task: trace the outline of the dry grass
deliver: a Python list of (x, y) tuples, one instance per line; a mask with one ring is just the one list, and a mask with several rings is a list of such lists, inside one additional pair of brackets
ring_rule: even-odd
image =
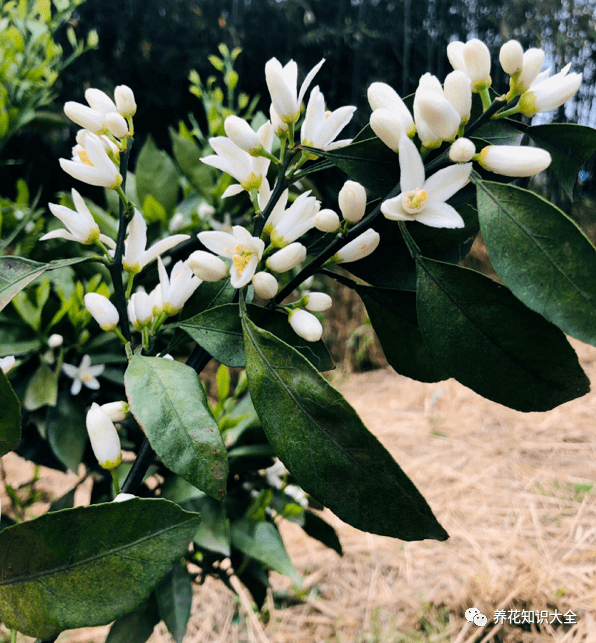
[[(284, 525), (283, 534), (291, 556), (304, 578), (299, 594), (304, 603), (284, 606), (269, 599), (267, 618), (257, 619), (250, 610), (248, 595), (237, 598), (213, 580), (197, 589), (192, 617), (185, 643), (442, 643), (524, 643), (529, 642), (596, 643), (596, 438), (594, 431), (596, 392), (544, 414), (521, 414), (483, 399), (452, 380), (435, 384), (420, 384), (399, 376), (389, 369), (351, 376), (347, 382), (336, 383), (364, 420), (418, 486), (451, 537), (445, 544), (432, 541), (408, 543), (366, 534), (349, 527), (327, 512), (327, 516), (339, 533), (345, 551), (343, 559), (305, 536), (294, 525)], [(576, 626), (541, 626), (541, 632), (506, 622), (496, 626), (492, 623), (495, 610), (547, 610), (552, 614), (556, 607), (561, 614), (571, 610), (578, 616)], [(573, 341), (591, 381), (596, 382), (596, 349)], [(62, 634), (58, 641), (100, 642), (107, 627)], [(465, 621), (464, 611), (474, 605), (490, 619), (485, 629)], [(274, 591), (295, 595), (287, 579), (273, 575)], [(152, 643), (164, 643), (171, 640), (160, 624), (152, 638)]]

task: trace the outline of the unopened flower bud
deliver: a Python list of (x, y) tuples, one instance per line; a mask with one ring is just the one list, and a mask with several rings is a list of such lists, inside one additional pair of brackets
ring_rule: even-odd
[(330, 260), (334, 263), (344, 263), (356, 261), (370, 255), (378, 246), (380, 241), (380, 237), (379, 233), (372, 229), (367, 230), (340, 249)]
[(187, 264), (194, 274), (201, 280), (211, 282), (216, 282), (221, 280), (228, 276), (229, 272), (228, 266), (223, 260), (211, 253), (199, 250), (192, 253), (187, 260)]
[(252, 279), (252, 283), (255, 293), (256, 294), (263, 299), (267, 300), (272, 298), (278, 293), (278, 283), (275, 277), (269, 273), (265, 272), (257, 272)]
[(319, 292), (315, 292), (305, 295), (302, 299), (306, 309), (312, 312), (321, 312), (329, 309), (332, 305), (332, 298), (328, 294)]
[(111, 470), (117, 467), (122, 460), (120, 440), (114, 424), (98, 404), (94, 402), (87, 414), (86, 419), (86, 425), (93, 451), (101, 467)]
[(130, 411), (128, 403), (124, 401), (118, 401), (114, 402), (106, 403), (100, 407), (106, 414), (112, 422), (121, 422), (126, 419)]
[(334, 232), (340, 228), (340, 220), (338, 215), (332, 209), (322, 209), (314, 217), (315, 228), (320, 231), (325, 232)]
[(399, 95), (393, 88), (386, 84), (381, 82), (374, 82), (369, 87), (367, 91), (367, 95), (369, 103), (373, 112), (379, 109), (387, 109), (399, 118), (400, 123), (408, 136), (412, 137), (416, 130), (412, 116), (409, 110)]
[(84, 297), (84, 303), (86, 308), (104, 331), (111, 331), (115, 329), (118, 323), (119, 319), (118, 311), (108, 298), (98, 293), (87, 293)]
[(538, 76), (543, 64), (545, 56), (545, 52), (541, 49), (536, 48), (532, 48), (523, 53), (523, 63), (521, 72), (515, 84), (515, 90), (518, 94), (527, 91), (532, 85)]
[(450, 103), (442, 96), (432, 91), (422, 91), (416, 94), (416, 110), (418, 114), (416, 122), (422, 145), (426, 147), (436, 147), (439, 142), (453, 140), (458, 132), (461, 121), (460, 115)]
[(48, 342), (48, 346), (53, 349), (59, 347), (63, 345), (63, 336), (59, 334), (53, 334), (49, 337)]
[(154, 303), (149, 294), (142, 290), (137, 290), (129, 299), (128, 309), (130, 321), (131, 321), (137, 330), (140, 330), (145, 326), (151, 323), (153, 319), (153, 305)]
[(516, 40), (510, 40), (503, 44), (500, 50), (499, 56), (499, 60), (503, 69), (506, 74), (511, 75), (520, 72), (523, 66), (523, 49), (520, 43)]
[(85, 92), (85, 98), (90, 106), (94, 109), (105, 115), (111, 112), (115, 112), (117, 108), (115, 102), (104, 92), (96, 88), (88, 88)]
[(398, 153), (399, 141), (402, 133), (405, 131), (401, 119), (393, 112), (384, 108), (379, 108), (372, 113), (370, 119), (370, 126), (379, 139), (393, 151)]
[(117, 138), (121, 139), (126, 137), (129, 131), (128, 129), (128, 125), (125, 118), (117, 112), (111, 112), (105, 115), (105, 120), (106, 124), (111, 134)]
[(483, 168), (495, 173), (511, 177), (527, 177), (536, 175), (546, 169), (551, 164), (551, 155), (545, 150), (536, 147), (495, 145), (491, 145), (482, 149), (475, 159)]
[(465, 43), (463, 51), (464, 60), (466, 64), (467, 72), (472, 84), (472, 91), (477, 92), (486, 89), (491, 86), (491, 79), (490, 75), (491, 67), (491, 58), (489, 49), (483, 42), (478, 39), (473, 39)]
[(133, 91), (127, 85), (120, 85), (115, 88), (115, 100), (117, 109), (120, 114), (125, 117), (131, 117), (136, 113), (137, 107)]
[(338, 195), (338, 203), (344, 219), (352, 223), (356, 223), (360, 221), (365, 214), (366, 202), (366, 190), (360, 183), (349, 180), (345, 182)]
[(450, 160), (456, 163), (465, 163), (470, 161), (474, 157), (476, 150), (474, 143), (470, 139), (464, 138), (459, 138), (450, 146), (449, 155)]
[(239, 148), (251, 154), (253, 154), (262, 147), (262, 145), (257, 134), (244, 119), (231, 115), (226, 118), (224, 122), (224, 129), (229, 139)]
[(465, 124), (469, 121), (470, 117), (472, 101), (472, 94), (469, 77), (461, 71), (456, 70), (447, 75), (444, 84), (444, 97), (454, 108), (458, 113), (461, 119), (461, 123)]
[(321, 324), (317, 318), (311, 313), (301, 309), (295, 309), (289, 313), (289, 322), (294, 332), (307, 341), (311, 342), (315, 342), (321, 339), (323, 329)]
[(100, 112), (92, 108), (73, 101), (67, 101), (64, 106), (64, 112), (68, 118), (78, 125), (93, 133), (98, 133), (104, 129), (105, 125), (104, 115)]
[(298, 242), (294, 242), (279, 250), (267, 259), (266, 264), (271, 271), (279, 273), (289, 271), (304, 261), (306, 254), (306, 247)]

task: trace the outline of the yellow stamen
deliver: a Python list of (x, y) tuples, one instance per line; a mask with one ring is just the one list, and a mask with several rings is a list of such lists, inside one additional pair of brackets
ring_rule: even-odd
[(426, 204), (428, 197), (428, 195), (426, 191), (422, 189), (415, 189), (405, 193), (402, 202), (404, 210), (409, 214), (416, 214), (423, 210)]

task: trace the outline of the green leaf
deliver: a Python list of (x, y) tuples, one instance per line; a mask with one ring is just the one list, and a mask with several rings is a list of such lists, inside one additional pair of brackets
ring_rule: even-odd
[(520, 411), (546, 411), (589, 392), (589, 381), (579, 364), (575, 353), (560, 330), (542, 317), (524, 306), (507, 288), (472, 270), (420, 257), (418, 261), (419, 278), (417, 303), (420, 328), (424, 339), (448, 373), (462, 383), (486, 398)]
[(131, 410), (137, 421), (144, 430), (149, 442), (166, 467), (200, 489), (218, 499), (225, 497), (228, 471), (227, 454), (217, 423), (211, 414), (201, 381), (193, 369), (180, 362), (154, 357), (135, 355), (130, 362), (125, 374), (125, 387)]
[(596, 150), (596, 129), (576, 124), (549, 124), (533, 126), (528, 126), (522, 123), (516, 122), (516, 126), (530, 137), (536, 145), (548, 151), (552, 157), (551, 168), (569, 199), (573, 200), (573, 190), (580, 168), (592, 155)]
[(21, 438), (21, 411), (19, 399), (14, 392), (10, 383), (5, 373), (0, 370), (0, 407), (2, 411), (0, 414), (0, 457), (1, 457), (17, 448)]
[(18, 292), (22, 290), (30, 283), (45, 272), (89, 260), (87, 257), (80, 257), (50, 261), (49, 263), (41, 263), (20, 257), (12, 256), (0, 257), (0, 311), (4, 308)]
[(322, 543), (331, 549), (335, 551), (341, 556), (343, 555), (343, 550), (336, 532), (333, 527), (316, 514), (310, 511), (304, 511), (304, 523), (302, 527), (306, 534)]
[(381, 140), (376, 137), (359, 140), (339, 149), (326, 151), (319, 150), (315, 152), (331, 162), (344, 172), (353, 180), (362, 184), (375, 196), (384, 196), (393, 189), (399, 180), (399, 166), (398, 155), (387, 147)]
[(201, 518), (163, 499), (136, 499), (120, 503), (109, 503), (63, 510), (3, 530), (0, 534), (0, 620), (7, 626), (27, 635), (45, 639), (54, 637), (65, 629), (102, 625), (121, 617), (140, 605), (169, 571), (173, 562), (183, 556)]
[(150, 135), (139, 153), (136, 168), (136, 182), (137, 192), (140, 203), (145, 204), (146, 199), (149, 194), (164, 207), (169, 215), (177, 204), (178, 192), (178, 171), (173, 161), (165, 151), (159, 150)]
[(157, 222), (163, 226), (167, 225), (167, 221), (168, 219), (165, 207), (150, 194), (148, 194), (144, 199), (142, 207), (143, 215), (147, 223), (149, 224)]
[(58, 376), (49, 366), (44, 360), (40, 365), (31, 378), (26, 389), (23, 405), (29, 411), (33, 411), (46, 406), (55, 406), (57, 402), (58, 392)]
[(160, 615), (176, 643), (182, 643), (187, 629), (187, 625), (190, 618), (193, 592), (192, 581), (185, 564), (175, 563), (171, 571), (157, 588), (155, 592)]
[(533, 192), (512, 186), (482, 181), (477, 184), (479, 213), (484, 240), (495, 270), (518, 299), (569, 334), (585, 342), (596, 345), (596, 249), (575, 223), (560, 210)]
[[(184, 330), (216, 360), (230, 367), (245, 367), (244, 342), (242, 327), (240, 320), (238, 304), (227, 304), (207, 310), (191, 318), (172, 325)], [(309, 342), (296, 335), (289, 325), (287, 316), (283, 313), (254, 305), (248, 305), (249, 314), (261, 327), (265, 328), (287, 343), (291, 345), (302, 354), (320, 371), (333, 370), (334, 364), (323, 341)]]
[(424, 382), (437, 382), (450, 377), (439, 364), (436, 358), (424, 342), (418, 324), (415, 292), (356, 286), (356, 290), (364, 303), (372, 325), (382, 346), (386, 359), (395, 371), (407, 377)]
[[(477, 137), (492, 145), (520, 145), (524, 135), (519, 131), (517, 122), (510, 119), (500, 119), (498, 120), (490, 120), (477, 130), (473, 138)], [(477, 146), (479, 152), (481, 148)]]
[(113, 624), (107, 637), (105, 643), (145, 643), (153, 633), (154, 628), (159, 622), (158, 610), (153, 596), (138, 609), (120, 618)]
[(201, 149), (194, 140), (190, 140), (186, 137), (170, 129), (170, 134), (172, 141), (172, 148), (174, 157), (182, 171), (194, 187), (204, 194), (213, 186), (212, 173), (211, 168), (201, 161), (203, 154)]
[(242, 518), (233, 522), (231, 526), (231, 534), (232, 544), (246, 555), (259, 561), (281, 574), (290, 577), (295, 584), (299, 584), (299, 578), (296, 570), (286, 550), (276, 525), (269, 522), (257, 521), (247, 518)]
[(200, 513), (202, 520), (193, 538), (193, 542), (200, 548), (209, 550), (226, 556), (230, 556), (231, 548), (230, 523), (223, 503), (199, 491), (200, 496), (194, 497), (188, 501), (184, 505), (186, 509)]
[(48, 412), (47, 429), (47, 437), (53, 452), (60, 461), (73, 472), (77, 473), (78, 469), (83, 457), (88, 438), (85, 420), (85, 411), (70, 394), (68, 390), (64, 390), (59, 394), (58, 403)]
[(304, 490), (330, 509), (344, 521), (362, 530), (409, 540), (432, 538), (443, 540), (449, 536), (436, 520), (424, 498), (382, 445), (366, 428), (352, 407), (312, 366), (302, 355), (270, 333), (258, 328), (245, 316), (242, 320), (245, 336), (247, 372), (251, 397), (266, 434), (276, 453)]

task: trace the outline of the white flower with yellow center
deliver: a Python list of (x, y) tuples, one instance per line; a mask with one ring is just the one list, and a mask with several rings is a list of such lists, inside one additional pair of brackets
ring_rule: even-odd
[(74, 178), (90, 185), (114, 189), (120, 186), (122, 182), (122, 177), (116, 165), (110, 158), (102, 142), (98, 136), (89, 132), (84, 132), (84, 146), (77, 146), (73, 149), (75, 154), (72, 160), (59, 159), (62, 169)]
[(333, 142), (342, 129), (349, 123), (356, 108), (352, 106), (341, 107), (331, 112), (325, 110), (325, 99), (317, 85), (312, 91), (307, 105), (304, 122), (301, 127), (301, 144), (325, 150), (335, 149), (350, 144), (351, 138)]
[(422, 158), (413, 142), (405, 134), (400, 138), (399, 155), (402, 191), (398, 196), (384, 202), (381, 206), (381, 211), (387, 219), (399, 221), (416, 221), (432, 227), (447, 228), (464, 228), (464, 221), (456, 210), (445, 202), (468, 183), (472, 167), (471, 163), (454, 165), (443, 169), (426, 179)]
[(241, 226), (234, 226), (231, 233), (220, 231), (208, 231), (202, 232), (197, 235), (199, 239), (207, 249), (220, 256), (230, 259), (232, 263), (230, 272), (231, 284), (235, 288), (242, 288), (250, 282), (263, 255), (265, 244), (261, 239), (251, 236), (249, 232)]
[(70, 391), (72, 395), (77, 395), (81, 390), (83, 384), (88, 388), (94, 390), (99, 389), (100, 385), (96, 377), (103, 373), (105, 366), (101, 365), (91, 366), (91, 360), (90, 356), (86, 354), (82, 359), (79, 367), (65, 363), (62, 365), (62, 369), (67, 376), (74, 379)]

